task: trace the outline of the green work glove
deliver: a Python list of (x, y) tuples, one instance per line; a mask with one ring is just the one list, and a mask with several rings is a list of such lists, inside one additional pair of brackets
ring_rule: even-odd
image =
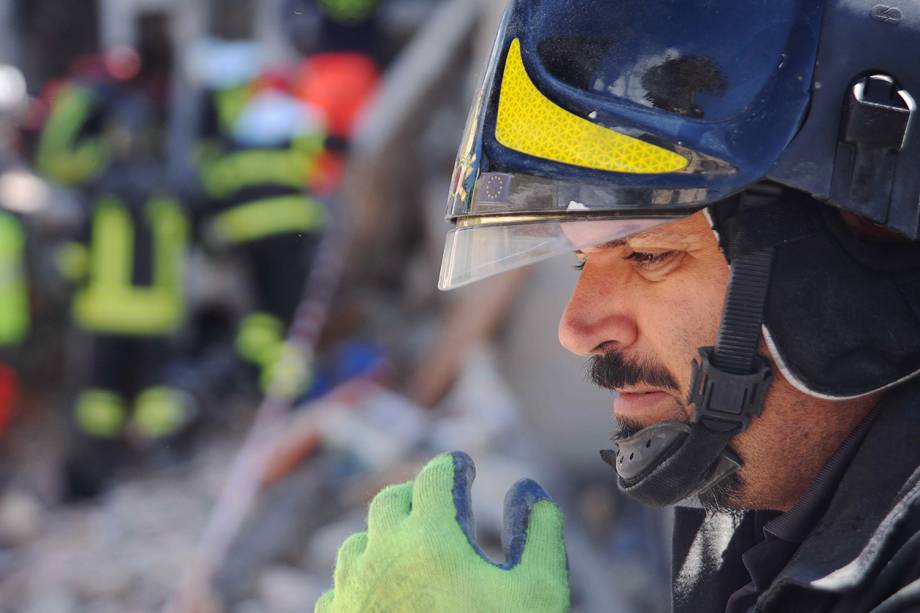
[(539, 485), (527, 478), (516, 483), (505, 496), (503, 541), (506, 563), (497, 564), (488, 559), (475, 542), (469, 491), (476, 472), (471, 458), (460, 451), (435, 457), (412, 482), (391, 486), (379, 493), (370, 505), (367, 533), (358, 533), (347, 539), (338, 552), (333, 590), (324, 594), (316, 604), (315, 613), (525, 613), (557, 613), (569, 610), (568, 574), (561, 512)]

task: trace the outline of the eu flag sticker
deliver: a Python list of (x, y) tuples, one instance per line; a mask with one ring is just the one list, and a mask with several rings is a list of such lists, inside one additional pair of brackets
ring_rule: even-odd
[(490, 173), (483, 173), (478, 181), (477, 200), (484, 203), (503, 203), (507, 201), (511, 182), (512, 174), (492, 172)]

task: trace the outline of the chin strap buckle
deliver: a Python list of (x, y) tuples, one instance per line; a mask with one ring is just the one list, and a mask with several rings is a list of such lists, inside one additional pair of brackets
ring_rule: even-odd
[(699, 349), (700, 360), (693, 362), (693, 377), (687, 402), (696, 407), (690, 422), (701, 423), (710, 430), (716, 432), (740, 432), (746, 430), (749, 425), (751, 417), (761, 415), (765, 397), (772, 381), (772, 372), (769, 364), (763, 357), (755, 356), (754, 372), (745, 374), (734, 373), (720, 368), (713, 363), (715, 352), (714, 347), (703, 347)]

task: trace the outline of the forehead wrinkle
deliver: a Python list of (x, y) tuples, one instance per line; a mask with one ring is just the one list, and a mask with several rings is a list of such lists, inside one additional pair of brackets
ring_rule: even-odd
[(634, 235), (625, 240), (631, 248), (644, 247), (653, 247), (687, 251), (700, 247), (703, 241), (712, 235), (701, 231), (678, 226), (674, 227), (664, 226)]
[(681, 232), (674, 229), (660, 228), (653, 228), (625, 238), (610, 241), (575, 251), (575, 255), (581, 255), (586, 251), (598, 251), (616, 248), (626, 245), (633, 248), (646, 246), (655, 247), (661, 247), (666, 246), (671, 249), (678, 250), (688, 250), (699, 241), (700, 237), (694, 233)]
[(695, 215), (690, 217), (659, 225), (636, 233), (630, 236), (587, 247), (574, 251), (575, 255), (582, 256), (588, 253), (628, 246), (633, 249), (642, 248), (655, 248), (679, 251), (693, 251), (704, 247), (707, 241), (712, 241), (714, 237), (708, 224), (703, 227), (698, 223), (693, 223)]
[(618, 239), (601, 244), (574, 250), (575, 255), (584, 255), (585, 250), (596, 251), (615, 248), (625, 245), (627, 243), (627, 239)]

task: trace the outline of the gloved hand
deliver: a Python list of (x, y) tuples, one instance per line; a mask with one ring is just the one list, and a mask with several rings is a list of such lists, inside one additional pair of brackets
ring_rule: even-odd
[(358, 533), (348, 538), (339, 550), (334, 577), (334, 589), (324, 594), (316, 604), (315, 613), (561, 613), (569, 610), (568, 574), (561, 513), (538, 483), (525, 479), (518, 482), (508, 491), (505, 501), (503, 540), (506, 562), (500, 565), (489, 560), (475, 542), (469, 492), (476, 472), (472, 460), (462, 452), (440, 455), (427, 464), (413, 482), (387, 487), (370, 504), (367, 533)]

